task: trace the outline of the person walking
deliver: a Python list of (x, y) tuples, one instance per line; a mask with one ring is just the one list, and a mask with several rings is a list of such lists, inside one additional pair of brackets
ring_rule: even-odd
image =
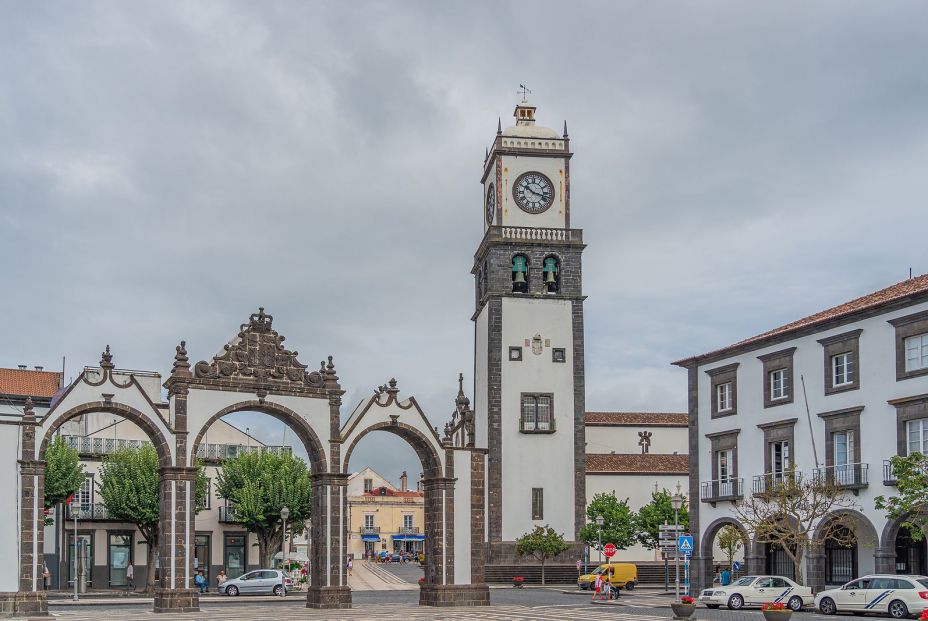
[(47, 565), (43, 559), (42, 573), (43, 579), (43, 590), (48, 590), (51, 575)]
[(348, 576), (352, 576), (353, 562), (352, 556), (348, 556), (347, 562), (347, 566)]
[(134, 580), (134, 566), (131, 562), (127, 565), (126, 572), (127, 584), (129, 589), (135, 589)]

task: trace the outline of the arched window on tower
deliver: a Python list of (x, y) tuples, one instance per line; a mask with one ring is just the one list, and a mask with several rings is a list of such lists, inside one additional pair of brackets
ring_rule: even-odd
[(543, 277), (546, 293), (558, 293), (560, 282), (560, 264), (558, 259), (553, 256), (549, 256), (544, 259), (543, 268)]
[(528, 293), (528, 287), (529, 267), (527, 258), (522, 254), (513, 256), (512, 263), (512, 292)]

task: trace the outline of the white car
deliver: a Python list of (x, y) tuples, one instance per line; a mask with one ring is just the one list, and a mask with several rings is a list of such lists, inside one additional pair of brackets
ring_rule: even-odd
[(928, 606), (928, 576), (897, 575), (881, 574), (883, 575), (869, 575), (850, 582), (839, 588), (822, 591), (815, 596), (815, 607), (822, 613), (828, 615), (846, 611), (857, 614), (869, 612), (880, 613), (887, 613), (892, 617), (898, 619), (908, 618), (913, 615), (920, 615)]
[(745, 576), (726, 586), (715, 587), (703, 590), (698, 600), (709, 608), (718, 608), (724, 605), (733, 610), (737, 610), (747, 606), (759, 606), (765, 603), (777, 603), (781, 602), (794, 611), (799, 611), (813, 602), (813, 594), (811, 588), (800, 585), (783, 576)]

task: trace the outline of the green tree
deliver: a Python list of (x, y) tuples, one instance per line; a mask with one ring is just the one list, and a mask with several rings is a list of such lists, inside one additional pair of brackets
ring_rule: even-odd
[(530, 554), (541, 562), (541, 583), (545, 585), (545, 561), (568, 550), (569, 546), (564, 541), (563, 535), (558, 533), (548, 525), (543, 526), (537, 526), (531, 531), (516, 540), (516, 550), (519, 556)]
[[(614, 494), (601, 493), (594, 495), (593, 499), (587, 508), (587, 515), (588, 523), (580, 530), (580, 539), (592, 548), (601, 549), (599, 544), (613, 543), (618, 549), (626, 549), (636, 542), (636, 523), (635, 516), (628, 505), (628, 499), (619, 501)], [(600, 530), (596, 522), (597, 516), (602, 516), (604, 521), (602, 528), (600, 541)]]
[[(155, 562), (159, 540), (160, 490), (159, 459), (156, 451), (150, 444), (136, 449), (122, 449), (104, 458), (100, 471), (99, 493), (105, 504), (110, 518), (135, 524), (147, 546), (147, 576), (145, 590), (150, 593), (154, 588)], [(195, 492), (196, 509), (203, 507), (207, 490), (207, 481), (203, 467), (198, 465)]]
[(892, 471), (896, 480), (896, 493), (890, 497), (878, 496), (874, 499), (877, 510), (885, 511), (890, 520), (903, 519), (902, 526), (908, 530), (913, 540), (920, 541), (928, 532), (928, 456), (919, 452), (906, 456), (893, 456), (890, 460)]
[[(638, 542), (648, 549), (656, 549), (659, 545), (659, 536), (660, 526), (666, 524), (674, 525), (674, 510), (671, 503), (671, 495), (666, 489), (659, 492), (653, 492), (651, 502), (641, 508), (638, 512), (636, 520), (636, 537)], [(684, 502), (678, 513), (679, 524), (683, 527), (684, 532), (688, 531), (689, 525), (689, 518), (686, 500), (684, 496)]]
[(283, 535), (280, 514), (282, 508), (287, 507), (290, 512), (288, 519), (288, 531), (296, 533), (302, 532), (304, 522), (310, 518), (312, 485), (310, 473), (305, 462), (289, 453), (278, 454), (267, 451), (244, 453), (234, 458), (225, 460), (218, 476), (217, 493), (234, 508), (234, 520), (256, 534), (258, 544), (261, 567), (269, 567), (276, 552), (281, 549)]
[[(62, 502), (78, 491), (85, 479), (84, 465), (80, 463), (78, 452), (67, 445), (63, 438), (56, 436), (48, 446), (45, 452), (46, 469), (45, 474), (45, 485), (44, 508), (49, 509)], [(52, 524), (51, 518), (46, 518), (46, 524)]]
[(733, 525), (729, 524), (722, 527), (718, 533), (717, 538), (717, 543), (728, 559), (728, 568), (732, 569), (735, 555), (743, 548), (746, 543), (743, 532)]

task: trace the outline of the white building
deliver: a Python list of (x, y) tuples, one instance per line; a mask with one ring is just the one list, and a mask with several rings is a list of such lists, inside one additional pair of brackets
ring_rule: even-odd
[[(927, 571), (925, 542), (913, 543), (897, 521), (890, 521), (874, 507), (874, 497), (895, 491), (888, 460), (891, 455), (928, 451), (928, 275), (917, 277), (721, 349), (673, 363), (689, 370), (690, 494), (693, 499), (690, 522), (697, 536), (693, 578), (699, 587), (710, 582), (713, 539), (725, 523), (739, 525), (731, 510), (732, 503), (760, 490), (790, 469), (827, 476), (845, 488), (857, 507), (847, 514), (854, 520), (857, 545), (849, 550), (830, 545), (806, 555), (804, 573), (809, 584), (818, 588), (873, 571), (923, 574)], [(748, 572), (771, 572), (789, 575), (793, 569), (785, 554), (769, 545), (754, 544), (745, 553)]]
[[(680, 484), (685, 492), (688, 487), (688, 422), (686, 413), (618, 412), (587, 412), (585, 420), (586, 430), (586, 483), (587, 505), (597, 493), (615, 494), (619, 500), (628, 500), (629, 506), (634, 512), (651, 502), (653, 492), (667, 491), (672, 494)], [(648, 550), (639, 544), (620, 551), (619, 559), (623, 561), (654, 561), (660, 558), (660, 550)], [(598, 558), (593, 551), (591, 559)]]

